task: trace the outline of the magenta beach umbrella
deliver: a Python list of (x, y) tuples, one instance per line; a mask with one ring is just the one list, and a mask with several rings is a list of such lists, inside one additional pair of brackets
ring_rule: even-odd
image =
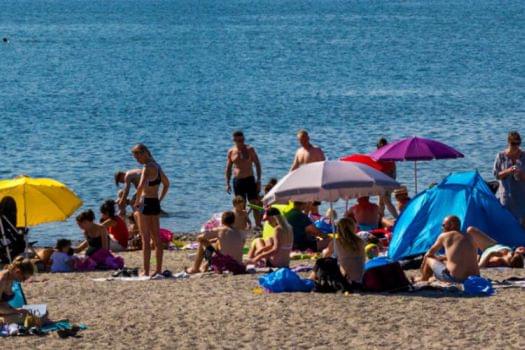
[(408, 138), (390, 143), (370, 154), (373, 159), (379, 160), (402, 161), (414, 161), (415, 190), (417, 194), (417, 161), (427, 161), (437, 159), (447, 159), (464, 158), (463, 154), (451, 147), (443, 143), (430, 139), (413, 136)]

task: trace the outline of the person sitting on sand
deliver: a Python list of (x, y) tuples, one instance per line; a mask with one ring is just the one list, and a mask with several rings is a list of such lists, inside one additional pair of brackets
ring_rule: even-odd
[(329, 243), (331, 239), (319, 230), (315, 226), (309, 218), (303, 211), (306, 207), (306, 203), (300, 202), (294, 202), (292, 210), (288, 211), (285, 215), (286, 219), (293, 229), (293, 249), (303, 251), (310, 250), (314, 252), (322, 251)]
[(469, 227), (466, 232), (473, 238), (476, 248), (482, 251), (478, 264), (479, 268), (490, 267), (501, 267), (524, 268), (523, 254), (525, 253), (525, 247), (518, 247), (514, 251), (509, 247), (498, 243), (480, 230), (474, 227)]
[[(423, 261), (421, 268), (421, 281), (427, 281), (433, 276), (442, 281), (453, 283), (461, 283), (471, 275), (479, 276), (479, 270), (477, 258), (477, 253), (474, 241), (471, 235), (460, 233), (461, 222), (457, 216), (447, 216), (443, 222), (443, 233), (439, 236), (434, 244), (425, 255)], [(446, 255), (442, 256), (436, 255), (443, 248)]]
[[(365, 243), (360, 237), (356, 235), (356, 230), (357, 226), (355, 221), (351, 218), (342, 218), (337, 224), (337, 237), (335, 241), (335, 250), (336, 256), (342, 275), (352, 284), (360, 284), (361, 282), (364, 271), (364, 265), (366, 260), (365, 249)], [(334, 244), (330, 244), (323, 252), (323, 257), (331, 257), (334, 252)]]
[(260, 261), (264, 260), (266, 262), (266, 266), (279, 268), (289, 266), (290, 256), (293, 246), (293, 232), (292, 228), (288, 223), (284, 216), (282, 216), (279, 210), (275, 208), (270, 208), (266, 213), (266, 218), (274, 230), (275, 234), (266, 240), (261, 238), (255, 239), (248, 253), (248, 260), (247, 264), (256, 264)]
[(10, 264), (4, 270), (0, 271), (0, 324), (4, 323), (7, 324), (15, 323), (19, 324), (23, 323), (25, 317), (28, 313), (28, 311), (23, 309), (17, 309), (10, 306), (9, 303), (15, 296), (12, 291), (14, 281), (23, 282), (35, 274), (35, 268), (31, 261), (20, 256), (19, 256)]
[(51, 266), (50, 271), (53, 273), (65, 273), (74, 271), (74, 264), (75, 260), (74, 251), (72, 248), (72, 244), (71, 240), (65, 239), (58, 239), (57, 243), (54, 251), (50, 258), (51, 262)]
[(75, 253), (79, 253), (86, 250), (86, 255), (90, 256), (97, 252), (98, 250), (103, 249), (109, 250), (109, 242), (108, 235), (107, 231), (105, 227), (94, 222), (95, 220), (95, 213), (91, 210), (87, 210), (78, 215), (76, 219), (78, 226), (83, 230), (86, 240), (74, 249)]
[(358, 197), (357, 204), (351, 207), (347, 215), (352, 214), (356, 221), (358, 226), (358, 231), (372, 231), (378, 228), (380, 220), (379, 206), (374, 203), (370, 202), (368, 195), (363, 197)]
[(232, 201), (233, 209), (232, 211), (235, 215), (235, 219), (234, 228), (238, 230), (245, 231), (251, 229), (251, 224), (248, 213), (246, 210), (246, 203), (245, 199), (241, 196), (235, 196)]
[(243, 250), (246, 237), (244, 232), (234, 228), (235, 219), (235, 215), (232, 211), (227, 211), (222, 214), (221, 221), (222, 227), (202, 233), (197, 237), (199, 244), (195, 260), (192, 268), (185, 270), (190, 274), (201, 272), (205, 272), (208, 268), (208, 264), (203, 262), (205, 258), (213, 262), (214, 255), (223, 262), (227, 261), (225, 264), (235, 265), (239, 270), (246, 270), (242, 262)]
[(124, 221), (121, 217), (116, 215), (115, 210), (115, 202), (112, 200), (106, 200), (100, 208), (101, 216), (101, 224), (108, 230), (110, 242), (109, 243), (110, 250), (115, 252), (119, 252), (126, 251), (128, 246), (129, 234), (128, 229)]

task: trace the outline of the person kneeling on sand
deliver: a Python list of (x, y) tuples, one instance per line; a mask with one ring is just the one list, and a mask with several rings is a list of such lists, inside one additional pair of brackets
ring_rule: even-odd
[[(452, 283), (461, 283), (470, 276), (474, 275), (479, 276), (479, 270), (477, 258), (477, 252), (473, 238), (469, 235), (460, 232), (461, 222), (457, 216), (447, 216), (443, 222), (443, 232), (425, 255), (423, 261), (421, 268), (421, 281), (428, 281), (433, 275), (439, 280)], [(435, 255), (444, 247), (445, 256), (441, 256)]]
[[(245, 267), (242, 262), (243, 249), (246, 237), (244, 232), (236, 229), (233, 226), (235, 222), (235, 214), (230, 211), (226, 211), (221, 216), (222, 227), (211, 231), (204, 232), (198, 236), (199, 245), (194, 263), (192, 268), (185, 270), (189, 274), (201, 272), (205, 272), (210, 264), (218, 273), (227, 270), (235, 274), (245, 272)], [(203, 263), (205, 258), (207, 262)]]
[(275, 208), (270, 208), (266, 213), (265, 217), (274, 230), (275, 234), (266, 240), (261, 238), (255, 239), (252, 243), (250, 250), (248, 253), (248, 264), (256, 264), (261, 261), (265, 261), (267, 267), (289, 267), (290, 256), (293, 246), (293, 232), (292, 228), (281, 214), (279, 210)]
[(466, 232), (473, 238), (476, 248), (482, 251), (478, 264), (479, 268), (490, 267), (502, 267), (523, 268), (524, 266), (523, 255), (525, 252), (525, 247), (518, 247), (514, 251), (509, 247), (498, 243), (480, 230), (474, 227), (469, 227)]

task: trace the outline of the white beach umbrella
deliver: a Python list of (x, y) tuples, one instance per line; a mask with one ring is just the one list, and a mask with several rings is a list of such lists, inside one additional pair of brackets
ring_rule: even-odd
[[(381, 172), (367, 165), (359, 163), (335, 160), (312, 163), (302, 166), (281, 179), (263, 199), (264, 206), (274, 203), (287, 203), (291, 201), (311, 202), (316, 201), (328, 201), (332, 210), (334, 203), (340, 199), (347, 200), (358, 197), (376, 195), (380, 195), (400, 187), (398, 182)], [(332, 218), (332, 228), (335, 233), (335, 224)]]
[(335, 160), (307, 164), (284, 176), (263, 199), (263, 204), (268, 205), (274, 203), (287, 203), (291, 201), (311, 202), (316, 201), (325, 201), (333, 203), (341, 199), (347, 200), (353, 198), (365, 196), (380, 195), (400, 187), (400, 184), (393, 179), (365, 164)]

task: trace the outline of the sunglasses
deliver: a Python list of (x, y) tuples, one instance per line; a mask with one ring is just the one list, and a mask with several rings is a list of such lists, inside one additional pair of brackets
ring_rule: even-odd
[(510, 144), (512, 146), (519, 146), (521, 145), (521, 141), (511, 141)]

